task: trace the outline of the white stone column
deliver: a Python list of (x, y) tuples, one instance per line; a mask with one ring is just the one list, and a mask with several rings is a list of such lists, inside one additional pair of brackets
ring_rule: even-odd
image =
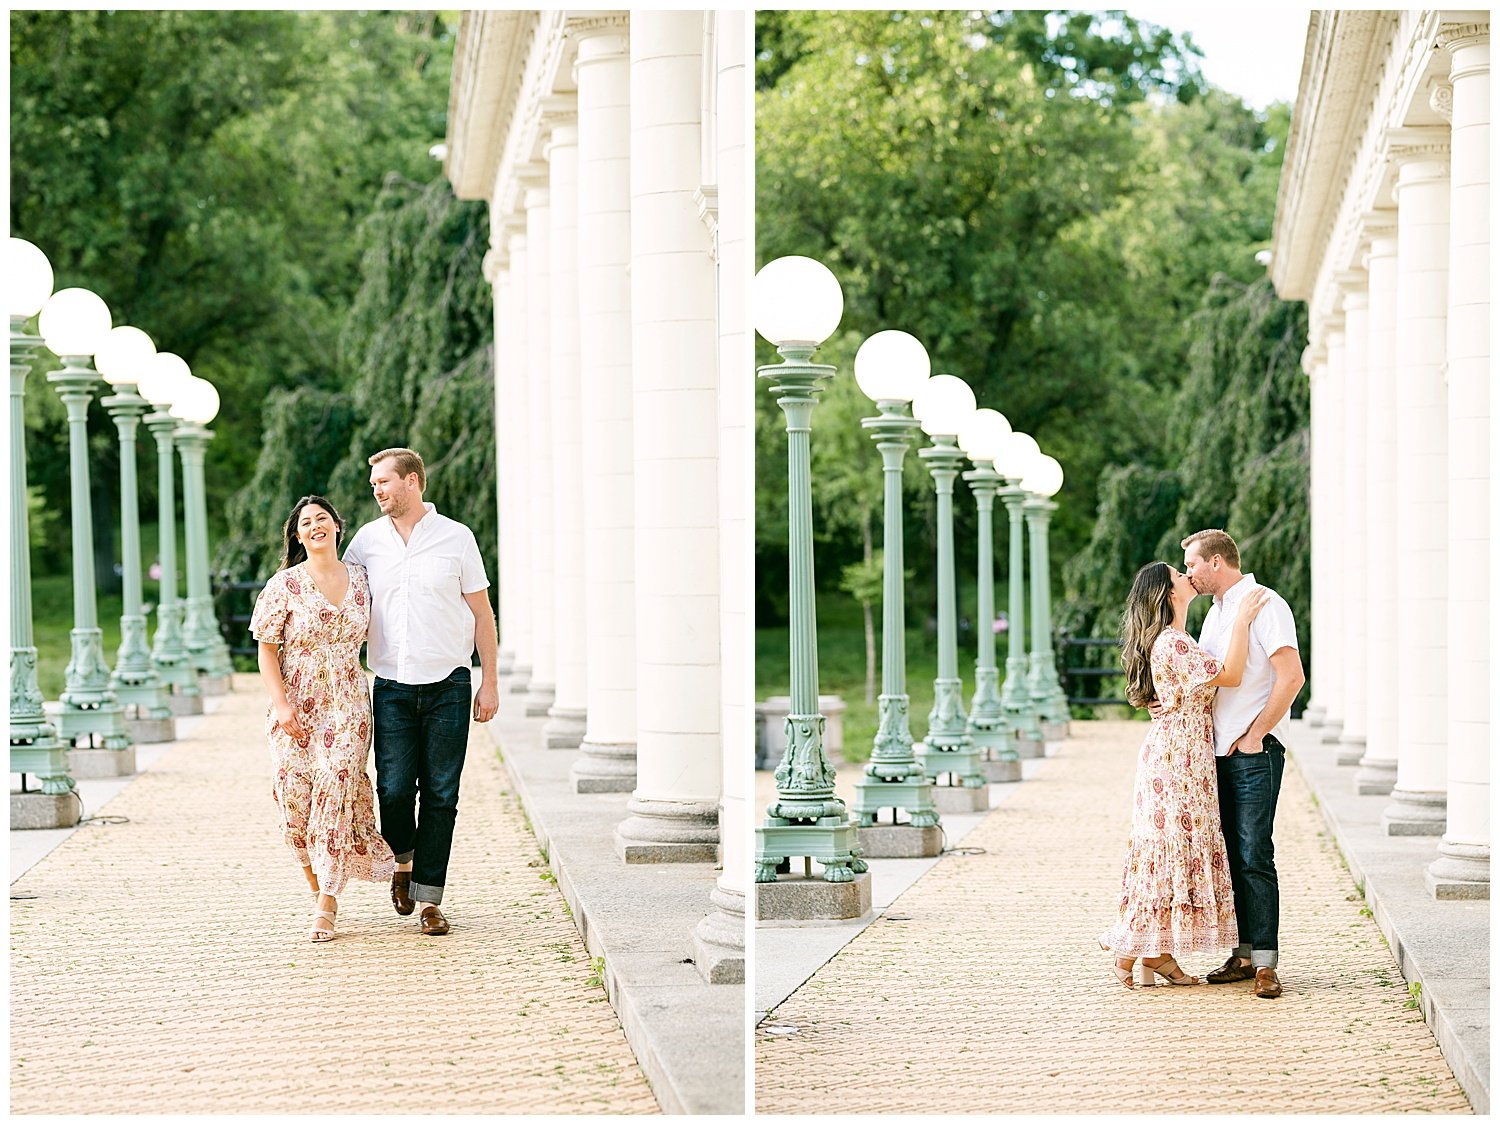
[(1321, 463), (1323, 509), (1316, 526), (1322, 534), (1322, 620), (1314, 624), (1313, 639), (1315, 654), (1320, 648), (1327, 688), (1315, 688), (1319, 700), (1324, 708), (1322, 724), (1324, 743), (1335, 743), (1341, 735), (1346, 707), (1342, 667), (1345, 593), (1339, 574), (1343, 561), (1340, 546), (1345, 520), (1343, 479), (1344, 433), (1345, 344), (1344, 317), (1341, 309), (1328, 318), (1326, 339), (1327, 359), (1323, 375), (1323, 422), (1319, 433), (1324, 445)]
[(497, 566), (495, 581), (499, 635), (497, 673), (508, 677), (515, 662), (513, 560), (506, 531), (508, 502), (506, 491), (510, 483), (507, 460), (511, 453), (505, 415), (510, 405), (505, 383), (513, 358), (504, 352), (509, 343), (506, 319), (510, 296), (510, 267), (503, 243), (503, 232), (497, 232), (483, 263), (486, 280), (492, 285), (493, 319), (492, 368), (494, 415), (496, 488)]
[(723, 785), (720, 806), (721, 871), (711, 898), (714, 909), (695, 927), (695, 961), (701, 975), (714, 983), (743, 983), (745, 975), (746, 875), (749, 866), (747, 801), (754, 717), (746, 690), (752, 673), (747, 656), (751, 638), (749, 592), (753, 587), (753, 551), (748, 528), (753, 495), (749, 456), (753, 359), (745, 323), (746, 283), (750, 267), (745, 227), (749, 204), (745, 189), (745, 120), (748, 93), (746, 11), (720, 10), (714, 16), (717, 213), (715, 218), (718, 248), (718, 467), (722, 765)]
[(1395, 383), (1396, 242), (1394, 212), (1373, 212), (1365, 216), (1365, 231), (1371, 236), (1370, 249), (1364, 261), (1368, 282), (1366, 365), (1366, 425), (1367, 471), (1365, 494), (1367, 617), (1366, 674), (1367, 727), (1365, 752), (1354, 779), (1357, 794), (1388, 795), (1395, 782), (1398, 753), (1396, 732), (1399, 697), (1396, 645), (1396, 583), (1397, 521), (1393, 500), (1396, 488), (1395, 459), (1396, 426)]
[(1328, 511), (1326, 492), (1325, 452), (1328, 411), (1326, 406), (1327, 368), (1327, 349), (1325, 340), (1308, 346), (1300, 359), (1309, 383), (1309, 526), (1310, 548), (1310, 628), (1311, 650), (1309, 658), (1310, 699), (1303, 716), (1310, 727), (1322, 727), (1328, 709), (1324, 700), (1332, 695), (1332, 665), (1324, 654), (1324, 638), (1328, 630), (1325, 608), (1327, 584), (1324, 561), (1330, 537), (1325, 527)]
[(1447, 556), (1448, 596), (1447, 829), (1427, 874), (1428, 889), (1437, 897), (1489, 897), (1489, 788), (1490, 614), (1489, 473), (1491, 456), (1489, 314), (1489, 138), (1488, 23), (1443, 27), (1438, 42), (1451, 55), (1452, 155), (1450, 246), (1447, 318), (1447, 385), (1449, 534)]
[(1447, 755), (1447, 489), (1447, 411), (1443, 372), (1446, 352), (1447, 281), (1450, 193), (1447, 129), (1401, 130), (1393, 137), (1392, 160), (1400, 167), (1395, 192), (1398, 209), (1396, 356), (1397, 657), (1400, 698), (1398, 709), (1398, 772), (1391, 803), (1382, 814), (1382, 824), (1390, 835), (1439, 835), (1444, 829)]
[(577, 748), (586, 727), (586, 602), (583, 573), (583, 506), (578, 287), (578, 131), (575, 99), (555, 97), (546, 100), (553, 124), (547, 152), (551, 222), (551, 264), (549, 275), (551, 473), (553, 478), (554, 612), (556, 643), (555, 697), (542, 732), (547, 748)]
[(1340, 642), (1344, 718), (1336, 761), (1340, 765), (1356, 766), (1365, 752), (1367, 724), (1365, 691), (1367, 630), (1367, 536), (1364, 495), (1368, 467), (1366, 437), (1368, 297), (1366, 273), (1362, 270), (1341, 271), (1337, 279), (1344, 292), (1343, 309), (1345, 314), (1342, 431), (1342, 463), (1343, 501), (1339, 507), (1342, 529), (1335, 552), (1339, 565), (1343, 624)]
[(715, 277), (708, 234), (699, 220), (695, 197), (700, 181), (702, 11), (641, 11), (631, 17), (631, 286), (635, 472), (638, 683), (637, 785), (628, 806), (632, 814), (616, 829), (616, 850), (627, 862), (716, 861), (721, 780), (717, 465)]
[(528, 691), (534, 668), (534, 655), (532, 606), (535, 581), (530, 539), (530, 500), (531, 454), (529, 409), (530, 389), (529, 314), (530, 266), (524, 214), (514, 217), (515, 229), (508, 234), (509, 259), (509, 299), (502, 311), (504, 317), (503, 336), (497, 340), (497, 350), (503, 342), (505, 361), (497, 378), (497, 394), (504, 398), (496, 407), (501, 428), (501, 475), (498, 485), (501, 507), (500, 535), (503, 552), (509, 550), (512, 597), (510, 603), (514, 659), (508, 684), (509, 692), (523, 695)]
[(532, 669), (524, 710), (529, 717), (545, 715), (554, 701), (556, 684), (555, 591), (553, 520), (554, 491), (551, 457), (550, 328), (551, 214), (549, 190), (539, 182), (546, 170), (543, 166), (526, 190), (528, 264), (527, 347), (528, 420), (530, 429), (528, 490), (531, 573)]
[(578, 265), (579, 317), (588, 330), (580, 333), (584, 579), (586, 595), (587, 727), (570, 774), (576, 792), (631, 792), (635, 787), (636, 717), (636, 663), (634, 562), (634, 518), (630, 298), (630, 75), (627, 16), (620, 14), (581, 21), (568, 30), (578, 41), (575, 69), (578, 107), (579, 210)]

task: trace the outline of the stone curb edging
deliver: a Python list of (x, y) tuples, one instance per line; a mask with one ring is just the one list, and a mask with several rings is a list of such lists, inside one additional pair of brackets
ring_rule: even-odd
[[(1489, 1114), (1489, 1024), (1487, 1004), (1480, 1027), (1463, 1016), (1471, 1007), (1458, 1003), (1458, 989), (1436, 963), (1443, 951), (1414, 931), (1415, 912), (1410, 904), (1404, 908), (1390, 872), (1371, 873), (1372, 842), (1361, 839), (1372, 831), (1349, 815), (1363, 801), (1382, 808), (1389, 798), (1356, 796), (1353, 791), (1353, 770), (1333, 765), (1338, 747), (1324, 744), (1299, 721), (1294, 724), (1289, 756), (1313, 794), (1334, 841), (1408, 985), (1416, 988), (1419, 1007), (1444, 1057), (1477, 1114)], [(1437, 858), (1435, 837), (1392, 838), (1388, 846), (1413, 852), (1411, 860), (1420, 865), (1411, 877), (1420, 887), (1427, 862)], [(1487, 941), (1474, 958), (1488, 970), (1489, 952)], [(1334, 787), (1341, 781), (1348, 787), (1347, 795)], [(1478, 903), (1487, 915), (1488, 901)], [(1432, 899), (1430, 910), (1443, 905)]]

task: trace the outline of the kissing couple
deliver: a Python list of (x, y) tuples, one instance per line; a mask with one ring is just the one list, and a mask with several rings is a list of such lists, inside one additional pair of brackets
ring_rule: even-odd
[[(258, 642), (258, 666), (271, 699), (265, 723), (273, 767), (272, 791), (285, 840), (315, 897), (310, 940), (333, 940), (338, 896), (351, 878), (390, 882), (395, 912), (407, 916), (419, 908), (419, 931), (425, 936), (445, 936), (451, 928), (442, 908), (470, 721), (488, 722), (498, 710), (497, 634), (482, 557), (470, 527), (442, 515), (422, 495), (427, 482), (423, 458), (408, 448), (392, 448), (370, 456), (370, 486), (383, 517), (361, 527), (339, 560), (344, 521), (328, 500), (316, 495), (298, 499), (285, 523), (281, 565), (256, 600), (250, 631)], [(380, 812), (377, 832), (367, 763), (373, 735)], [(365, 640), (374, 677), (373, 698), (358, 656)], [(470, 667), (476, 649), (483, 673), (478, 691), (471, 695)]]
[[(1137, 760), (1130, 841), (1123, 873), (1118, 918), (1099, 943), (1114, 954), (1114, 972), (1122, 986), (1133, 989), (1135, 962), (1140, 959), (1146, 985), (1158, 978), (1174, 986), (1200, 983), (1177, 964), (1178, 954), (1232, 950), (1224, 964), (1206, 976), (1209, 985), (1254, 980), (1252, 995), (1273, 1000), (1283, 993), (1278, 974), (1279, 895), (1272, 832), (1284, 765), (1289, 708), (1305, 681), (1292, 612), (1283, 598), (1242, 571), (1238, 546), (1225, 531), (1210, 528), (1183, 539), (1183, 571), (1163, 562), (1148, 563), (1136, 573), (1124, 616), (1121, 645), (1129, 703), (1150, 709), (1152, 720)], [(1214, 598), (1197, 641), (1185, 630), (1188, 607), (1199, 594)]]

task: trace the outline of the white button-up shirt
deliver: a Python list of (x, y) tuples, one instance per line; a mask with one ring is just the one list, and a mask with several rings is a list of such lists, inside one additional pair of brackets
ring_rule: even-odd
[[(1269, 598), (1251, 625), (1247, 660), (1240, 686), (1235, 688), (1219, 687), (1213, 706), (1215, 754), (1225, 757), (1236, 740), (1246, 732), (1269, 700), (1275, 679), (1270, 657), (1283, 648), (1298, 649), (1294, 619), (1289, 606), (1281, 596), (1268, 589)], [(1222, 663), (1227, 655), (1239, 601), (1257, 585), (1253, 574), (1245, 574), (1235, 585), (1214, 600), (1202, 626), (1199, 641), (1201, 647)], [(1284, 715), (1270, 733), (1286, 746), (1289, 739), (1289, 717)]]
[(368, 639), (368, 665), (376, 675), (405, 684), (418, 685), (440, 682), (460, 667), (469, 667), (475, 646), (475, 619), (462, 595), (486, 589), (489, 585), (475, 537), (467, 526), (438, 513), (432, 503), (424, 502), (425, 515), (414, 525), (409, 542), (404, 542), (388, 515), (360, 527), (346, 550), (343, 561), (366, 566), (372, 599), (372, 616)]

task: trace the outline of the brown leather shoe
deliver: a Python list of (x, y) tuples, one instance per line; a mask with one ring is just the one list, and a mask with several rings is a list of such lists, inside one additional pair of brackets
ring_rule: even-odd
[(420, 926), (422, 934), (429, 936), (440, 936), (448, 934), (450, 930), (450, 924), (439, 908), (435, 906), (425, 906), (421, 912), (420, 917)]
[(407, 916), (413, 912), (415, 904), (410, 895), (411, 871), (398, 871), (393, 874), (391, 885), (391, 898), (398, 915)]
[(1254, 995), (1259, 998), (1279, 998), (1282, 994), (1282, 986), (1274, 969), (1267, 967), (1256, 970), (1255, 975)]
[(1226, 961), (1224, 965), (1210, 973), (1204, 978), (1208, 984), (1218, 984), (1229, 983), (1253, 979), (1256, 971), (1249, 963), (1241, 965), (1236, 957), (1232, 955)]

